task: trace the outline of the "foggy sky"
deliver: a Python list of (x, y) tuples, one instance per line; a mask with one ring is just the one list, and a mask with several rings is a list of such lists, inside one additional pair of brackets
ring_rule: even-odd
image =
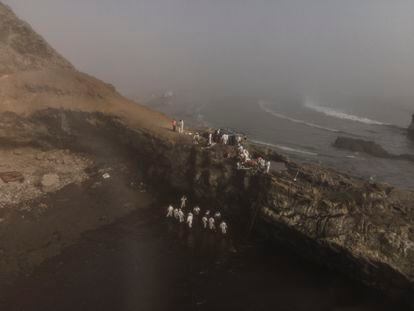
[(27, 21), (59, 51), (79, 69), (113, 84), (125, 94), (164, 90), (211, 92), (219, 94), (261, 94), (270, 95), (282, 92), (304, 96), (330, 96), (334, 97), (361, 96), (373, 96), (391, 101), (400, 98), (414, 107), (414, 1), (408, 0), (214, 0), (207, 1), (185, 0), (4, 0), (23, 19)]

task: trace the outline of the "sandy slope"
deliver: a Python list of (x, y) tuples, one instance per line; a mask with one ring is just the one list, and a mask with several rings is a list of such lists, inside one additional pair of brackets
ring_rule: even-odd
[(59, 108), (84, 111), (98, 111), (116, 115), (126, 120), (129, 125), (152, 130), (162, 135), (168, 135), (169, 119), (162, 114), (148, 109), (130, 101), (120, 95), (113, 86), (78, 71), (66, 60), (59, 54), (25, 22), (20, 20), (9, 8), (0, 2), (0, 112), (11, 111), (24, 116), (45, 108)]

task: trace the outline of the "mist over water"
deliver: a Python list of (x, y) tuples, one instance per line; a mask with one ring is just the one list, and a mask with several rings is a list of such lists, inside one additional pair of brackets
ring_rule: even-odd
[(100, 0), (68, 1), (60, 0), (5, 0), (20, 16), (27, 20), (55, 47), (79, 68), (117, 86), (120, 91), (133, 97), (145, 97), (150, 94), (168, 90), (183, 93), (192, 93), (200, 97), (249, 96), (263, 99), (274, 98), (292, 101), (310, 98), (316, 105), (337, 108), (344, 113), (403, 126), (409, 122), (409, 116), (414, 109), (414, 90), (411, 85), (414, 80), (414, 43), (412, 36), (414, 29), (414, 2), (407, 0), (355, 0), (343, 1), (339, 0), (223, 1), (153, 0), (124, 0), (118, 1)]

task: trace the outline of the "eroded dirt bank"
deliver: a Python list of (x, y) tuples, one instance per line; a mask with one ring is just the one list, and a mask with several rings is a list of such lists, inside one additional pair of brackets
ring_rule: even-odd
[[(142, 176), (135, 155), (111, 137), (103, 135), (97, 131), (85, 131), (85, 135), (74, 136), (68, 133), (65, 126), (61, 127), (61, 133), (56, 133), (55, 129), (42, 126), (48, 121), (35, 116), (30, 120), (11, 114), (7, 114), (2, 117), (0, 129), (1, 136), (0, 153), (1, 159), (0, 172), (14, 171), (22, 175), (23, 180), (7, 182), (1, 182), (0, 187), (0, 272), (1, 286), (9, 284), (19, 275), (30, 273), (33, 268), (48, 258), (59, 254), (63, 249), (77, 240), (83, 232), (97, 228), (127, 214), (136, 209), (148, 206), (153, 200), (142, 184)], [(60, 113), (44, 112), (41, 117), (54, 118)], [(89, 124), (87, 119), (83, 119), (81, 123)], [(110, 177), (106, 179), (102, 176), (107, 173)]]
[[(158, 196), (171, 193), (188, 193), (193, 201), (223, 209), (241, 229), (258, 231), (272, 240), (285, 245), (303, 257), (346, 274), (371, 286), (377, 287), (405, 301), (412, 298), (413, 266), (413, 194), (382, 185), (373, 185), (315, 166), (299, 166), (270, 151), (251, 146), (255, 154), (265, 154), (284, 168), (265, 175), (236, 169), (231, 147), (217, 146), (208, 150), (194, 144), (186, 137), (160, 138), (147, 131), (128, 128), (119, 120), (97, 113), (84, 113), (50, 109), (38, 112), (26, 119), (10, 114), (3, 116), (2, 149), (32, 148), (46, 152), (69, 149), (76, 157), (85, 159), (87, 166), (85, 180), (77, 184), (70, 183), (56, 193), (54, 199), (48, 202), (49, 194), (42, 192), (38, 197), (10, 205), (1, 210), (3, 220), (0, 227), (2, 233), (3, 271), (14, 272), (28, 271), (46, 258), (56, 254), (67, 245), (71, 244), (83, 231), (92, 229), (121, 216), (140, 206), (146, 206), (151, 199), (136, 186), (144, 182), (148, 190)], [(79, 194), (69, 199), (64, 192), (75, 187)], [(64, 203), (61, 210), (52, 208), (58, 197)], [(81, 201), (90, 204), (89, 217)], [(101, 177), (107, 172), (111, 175), (108, 180)], [(6, 129), (13, 124), (19, 124), (18, 128)], [(22, 206), (30, 206), (30, 211), (25, 210)], [(60, 172), (54, 172), (60, 179)]]

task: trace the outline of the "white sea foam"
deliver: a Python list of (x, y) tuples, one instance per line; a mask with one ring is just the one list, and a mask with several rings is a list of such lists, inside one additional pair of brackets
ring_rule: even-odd
[(254, 140), (252, 140), (252, 142), (260, 145), (263, 145), (275, 148), (288, 152), (298, 153), (307, 155), (312, 156), (318, 156), (318, 153), (316, 153), (300, 149), (290, 147), (282, 145), (276, 144), (267, 143), (262, 141)]
[(304, 121), (304, 120), (295, 119), (290, 117), (274, 111), (267, 107), (267, 103), (263, 101), (259, 101), (259, 105), (262, 110), (278, 118), (290, 121), (294, 123), (300, 124), (314, 128), (331, 132), (338, 133), (342, 131), (335, 129), (326, 127), (316, 124)]
[(370, 119), (365, 117), (361, 117), (350, 114), (345, 113), (341, 111), (328, 107), (319, 106), (309, 101), (306, 101), (304, 105), (305, 107), (309, 109), (325, 115), (331, 117), (352, 121), (363, 123), (371, 125), (390, 125), (392, 124), (385, 123), (375, 120)]

